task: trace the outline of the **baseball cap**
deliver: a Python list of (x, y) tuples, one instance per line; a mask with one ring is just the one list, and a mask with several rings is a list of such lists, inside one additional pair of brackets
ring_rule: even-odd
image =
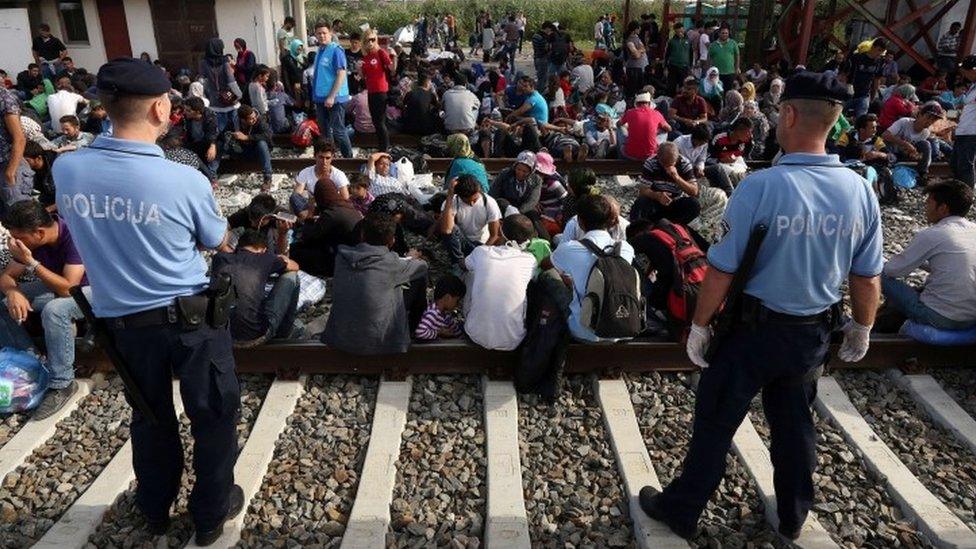
[(944, 118), (946, 114), (944, 108), (938, 103), (934, 101), (929, 101), (922, 105), (919, 111), (919, 114), (924, 114), (933, 116), (939, 118)]
[(516, 163), (520, 163), (525, 165), (534, 170), (536, 166), (536, 154), (530, 151), (523, 151), (518, 154), (516, 159)]

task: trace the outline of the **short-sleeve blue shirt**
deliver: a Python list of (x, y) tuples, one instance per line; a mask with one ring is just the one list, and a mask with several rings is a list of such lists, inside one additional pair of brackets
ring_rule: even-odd
[[(332, 90), (339, 70), (348, 70), (345, 52), (335, 41), (325, 46), (321, 46), (315, 59), (315, 67), (313, 79), (313, 100), (317, 103), (322, 103)], [(349, 101), (348, 78), (348, 73), (335, 99), (336, 103), (345, 103)]]
[(526, 114), (534, 119), (539, 123), (548, 123), (549, 119), (549, 110), (548, 105), (544, 97), (537, 91), (534, 91), (526, 97), (525, 103), (531, 105)]
[(84, 263), (92, 291), (92, 303), (95, 314), (101, 317), (117, 317), (171, 304), (176, 297), (200, 293), (208, 284), (207, 266), (197, 246), (214, 249), (221, 244), (226, 230), (226, 220), (220, 216), (209, 182), (198, 170), (167, 160), (159, 147), (148, 143), (98, 136), (90, 146), (59, 158), (53, 167), (59, 213), (67, 224)]
[(723, 228), (726, 232), (720, 241), (709, 249), (708, 260), (712, 267), (727, 273), (734, 273), (738, 268), (752, 230), (756, 225), (765, 224), (769, 229), (744, 292), (761, 300), (768, 308), (781, 313), (804, 316), (820, 313), (841, 299), (840, 287), (850, 274), (867, 277), (878, 276), (882, 270), (882, 237), (879, 205), (868, 183), (861, 177), (841, 164), (837, 155), (825, 155), (793, 153), (782, 156), (778, 164), (749, 176), (740, 183), (731, 196), (724, 215)]

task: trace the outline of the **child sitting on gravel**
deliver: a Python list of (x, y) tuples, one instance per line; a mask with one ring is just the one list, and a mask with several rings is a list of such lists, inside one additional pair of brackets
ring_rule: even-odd
[(425, 311), (414, 333), (415, 339), (431, 341), (441, 338), (457, 338), (463, 333), (463, 323), (458, 316), (457, 309), (461, 299), (465, 296), (466, 286), (460, 278), (451, 274), (443, 275), (437, 282), (434, 291), (434, 299)]
[(355, 209), (365, 216), (369, 210), (370, 204), (376, 199), (370, 192), (371, 183), (370, 179), (367, 175), (360, 173), (354, 173), (349, 175), (349, 198)]

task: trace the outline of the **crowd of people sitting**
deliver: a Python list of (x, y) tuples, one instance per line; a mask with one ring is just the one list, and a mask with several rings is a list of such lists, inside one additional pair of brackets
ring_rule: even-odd
[[(237, 55), (227, 55), (221, 38), (211, 38), (198, 68), (173, 70), (171, 129), (158, 143), (168, 158), (202, 171), (215, 186), (223, 158), (256, 159), (263, 174), (262, 192), (227, 220), (233, 236), (212, 259), (213, 275), (230, 274), (239, 298), (230, 331), (240, 347), (306, 335), (297, 315), (303, 275), (331, 279), (332, 308), (321, 341), (346, 352), (379, 354), (405, 352), (411, 342), (463, 336), (488, 349), (512, 350), (529, 337), (607, 343), (637, 336), (679, 338), (688, 322), (708, 246), (721, 238), (725, 205), (754, 162), (774, 162), (779, 152), (776, 136), (784, 79), (806, 67), (755, 64), (743, 72), (739, 48), (728, 27), (702, 21), (687, 28), (676, 22), (664, 38), (653, 16), (629, 23), (618, 40), (611, 15), (596, 21), (594, 52), (578, 50), (567, 30), (552, 21), (530, 26), (522, 14), (505, 14), (497, 23), (484, 11), (474, 25), (469, 56), (480, 49), (484, 58), (465, 62), (453, 16), (418, 19), (414, 47), (382, 47), (376, 30), (350, 31), (339, 46), (341, 22), (315, 24), (313, 52), (288, 19), (277, 34), (280, 57), (274, 67), (258, 63), (243, 38), (232, 41)], [(976, 61), (945, 65), (917, 87), (899, 69), (880, 38), (839, 53), (820, 70), (833, 71), (853, 87), (854, 99), (825, 146), (870, 180), (881, 201), (897, 202), (897, 171), (909, 163), (919, 186), (927, 186), (926, 217), (934, 224), (888, 264), (884, 289), (891, 309), (904, 317), (945, 329), (970, 329), (976, 324), (976, 225), (964, 219), (972, 204), (972, 167), (957, 170), (958, 181), (934, 181), (928, 168), (941, 158), (963, 167), (958, 136), (976, 125)], [(0, 212), (10, 233), (9, 262), (0, 279), (6, 298), (6, 339), (21, 347), (31, 347), (22, 323), (31, 311), (40, 312), (56, 390), (72, 381), (73, 349), (68, 336), (81, 313), (66, 295), (71, 286), (85, 283), (84, 270), (58, 209), (50, 168), (60, 155), (72, 154), (113, 130), (93, 88), (95, 74), (74, 66), (65, 46), (43, 25), (34, 46), (36, 60), (0, 91), (0, 166), (5, 177)], [(390, 143), (390, 132), (416, 135), (428, 156), (452, 158), (439, 194), (418, 197), (398, 161), (418, 157)], [(271, 196), (273, 135), (288, 134), (312, 144), (315, 163), (297, 174), (291, 197), (283, 204)], [(599, 187), (589, 159), (620, 159), (641, 163), (633, 180), (637, 197), (628, 209)], [(375, 132), (377, 145), (360, 172), (344, 174), (332, 161), (353, 156), (350, 136)], [(934, 267), (924, 292), (896, 280), (924, 262)], [(155, 213), (110, 203), (102, 212), (148, 223)], [(516, 69), (516, 59), (528, 30), (534, 64)], [(483, 159), (512, 158), (510, 167), (490, 176)], [(964, 111), (954, 136), (946, 111)], [(439, 45), (452, 55), (429, 53), (428, 45)], [(552, 378), (540, 382), (552, 396)], [(433, 264), (447, 263), (435, 277)]]

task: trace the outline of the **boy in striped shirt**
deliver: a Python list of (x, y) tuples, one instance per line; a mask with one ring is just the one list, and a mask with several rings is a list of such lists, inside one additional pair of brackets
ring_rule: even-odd
[(415, 331), (415, 339), (431, 341), (440, 338), (452, 338), (459, 337), (463, 330), (463, 324), (456, 311), (466, 292), (465, 283), (457, 276), (449, 274), (441, 277), (436, 283), (434, 291), (434, 300), (425, 311)]

